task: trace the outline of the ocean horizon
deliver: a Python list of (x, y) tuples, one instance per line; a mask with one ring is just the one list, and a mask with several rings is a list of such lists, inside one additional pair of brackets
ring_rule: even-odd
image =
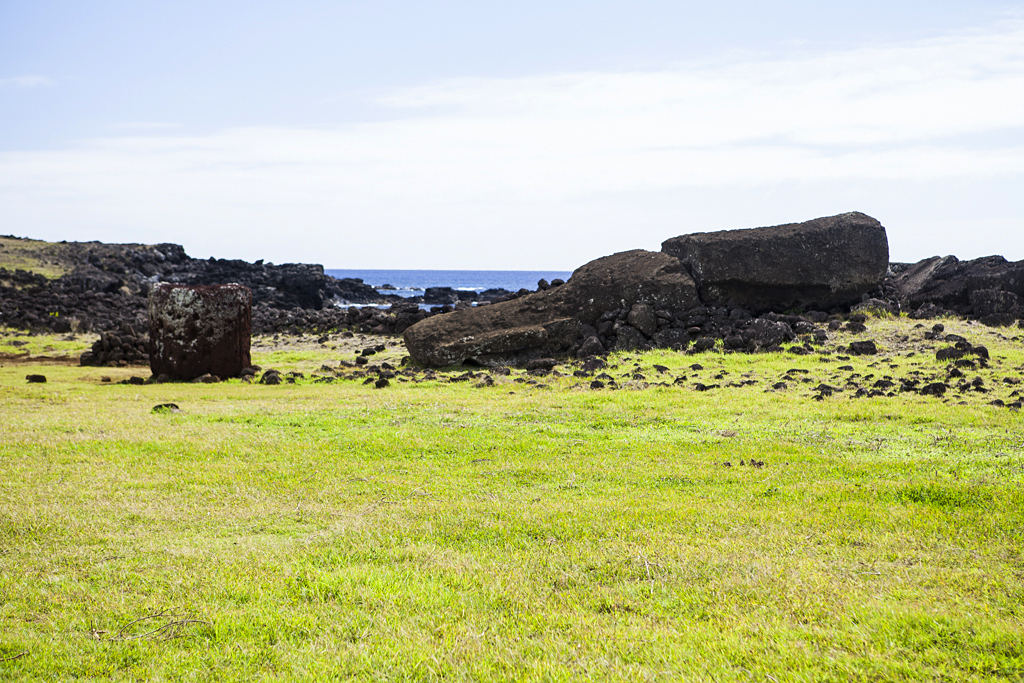
[(465, 270), (401, 270), (379, 269), (324, 269), (325, 274), (338, 278), (357, 278), (381, 292), (408, 297), (421, 295), (427, 287), (451, 287), (456, 290), (481, 292), (490, 289), (503, 289), (514, 291), (524, 288), (535, 290), (539, 280), (568, 279), (573, 271)]

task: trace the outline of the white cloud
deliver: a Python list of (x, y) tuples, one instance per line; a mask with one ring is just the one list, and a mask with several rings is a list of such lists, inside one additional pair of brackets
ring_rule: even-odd
[[(318, 260), (337, 267), (571, 267), (611, 250), (656, 244), (678, 232), (765, 224), (875, 206), (905, 221), (889, 231), (895, 245), (940, 252), (987, 248), (1024, 258), (1024, 230), (1007, 230), (1024, 222), (1024, 207), (997, 202), (975, 207), (970, 196), (950, 199), (957, 186), (999, 185), (1024, 174), (1024, 24), (1015, 21), (995, 28), (900, 45), (733, 63), (684, 64), (649, 72), (553, 74), (522, 78), (452, 80), (389, 93), (378, 102), (401, 114), (398, 119), (332, 128), (247, 127), (204, 136), (143, 135), (86, 140), (72, 150), (0, 153), (0, 208), (8, 223), (37, 235), (82, 239), (181, 240), (193, 253), (254, 258)], [(947, 239), (961, 225), (970, 226), (971, 245)], [(882, 186), (889, 191), (884, 202), (857, 189)], [(945, 243), (927, 241), (940, 221)], [(903, 203), (889, 192), (902, 187)]]
[(5, 78), (0, 78), (0, 87), (34, 87), (55, 85), (55, 82), (45, 76), (35, 75), (26, 75), (17, 77)]

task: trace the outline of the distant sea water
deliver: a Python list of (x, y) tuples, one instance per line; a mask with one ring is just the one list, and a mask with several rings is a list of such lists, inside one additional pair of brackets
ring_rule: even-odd
[[(325, 269), (325, 273), (336, 278), (359, 278), (383, 294), (395, 294), (405, 297), (422, 295), (426, 287), (451, 287), (457, 290), (481, 292), (488, 289), (502, 288), (513, 292), (523, 288), (535, 290), (540, 279), (550, 281), (557, 278), (568, 280), (572, 271), (509, 271), (487, 270), (367, 270)], [(384, 285), (390, 285), (396, 289), (380, 289)]]

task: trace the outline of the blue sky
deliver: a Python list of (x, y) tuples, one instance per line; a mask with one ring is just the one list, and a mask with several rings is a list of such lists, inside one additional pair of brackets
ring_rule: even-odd
[(887, 226), (894, 261), (951, 253), (966, 258), (996, 253), (1024, 260), (1024, 2), (606, 2), (109, 2), (0, 1), (0, 233), (52, 239), (183, 243), (192, 256), (320, 262), (336, 268), (439, 268), (570, 269), (603, 254), (631, 248), (657, 249), (661, 241), (676, 234), (789, 222), (851, 210), (868, 212)]

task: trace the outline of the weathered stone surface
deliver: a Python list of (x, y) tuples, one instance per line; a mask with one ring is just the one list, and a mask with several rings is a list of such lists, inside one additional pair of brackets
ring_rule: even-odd
[(685, 330), (676, 328), (666, 328), (659, 331), (653, 335), (652, 340), (655, 346), (662, 348), (675, 348), (680, 349), (686, 346), (690, 342), (690, 338)]
[(767, 227), (685, 235), (666, 240), (662, 246), (662, 252), (676, 257), (688, 266), (706, 305), (742, 306), (753, 311), (779, 311), (794, 308), (827, 308), (851, 303), (880, 285), (887, 272), (888, 260), (888, 244), (885, 229), (877, 220), (858, 211), (799, 223)]
[(595, 335), (591, 335), (585, 339), (577, 353), (577, 357), (582, 358), (604, 354), (606, 351), (599, 338)]
[(778, 345), (782, 343), (791, 341), (795, 338), (795, 334), (788, 323), (779, 321), (773, 321), (761, 318), (753, 320), (748, 329), (750, 330), (750, 337), (759, 347), (766, 348)]
[(648, 304), (643, 303), (633, 304), (628, 314), (627, 323), (649, 337), (657, 331), (657, 319), (655, 315), (654, 308)]
[(149, 345), (148, 332), (138, 330), (134, 325), (124, 322), (118, 332), (107, 332), (101, 333), (99, 338), (92, 346), (90, 351), (83, 353), (80, 359), (80, 364), (84, 366), (108, 366), (149, 365)]
[(417, 363), (435, 367), (471, 362), (487, 364), (500, 360), (520, 360), (565, 352), (578, 340), (587, 325), (596, 327), (600, 316), (608, 310), (630, 308), (637, 303), (649, 304), (654, 309), (677, 309), (698, 306), (699, 302), (693, 281), (677, 259), (662, 253), (633, 250), (595, 260), (577, 269), (565, 284), (510, 300), (433, 317), (420, 321), (405, 331), (404, 339), (411, 356)]
[(851, 355), (874, 355), (878, 353), (877, 347), (874, 341), (870, 340), (858, 341), (852, 342), (849, 346), (849, 351)]
[(972, 308), (972, 314), (980, 319), (990, 316), (1008, 316), (1012, 322), (1022, 313), (1021, 299), (1018, 295), (1011, 292), (994, 289), (977, 289), (969, 293), (969, 301)]
[(647, 346), (647, 341), (640, 331), (634, 327), (629, 325), (621, 325), (616, 330), (616, 342), (613, 348), (616, 351), (631, 351), (641, 349)]
[[(1008, 293), (1024, 299), (1024, 261), (1011, 262), (1000, 256), (990, 256), (963, 262), (953, 256), (939, 257), (935, 256), (911, 265), (900, 264), (900, 269), (887, 283), (906, 310), (917, 310), (923, 307), (951, 310), (961, 314), (972, 314), (977, 317), (1010, 312), (989, 310), (991, 306), (999, 306), (990, 296), (983, 295), (972, 300), (972, 293), (981, 290), (991, 290)], [(978, 311), (973, 310), (975, 304), (981, 304)]]
[(189, 381), (204, 375), (213, 375), (221, 378), (238, 377), (243, 369), (251, 365), (250, 353), (252, 296), (249, 288), (234, 284), (214, 286), (195, 286), (159, 284), (150, 292), (149, 301), (150, 335), (150, 367), (154, 375), (166, 374), (172, 379)]

